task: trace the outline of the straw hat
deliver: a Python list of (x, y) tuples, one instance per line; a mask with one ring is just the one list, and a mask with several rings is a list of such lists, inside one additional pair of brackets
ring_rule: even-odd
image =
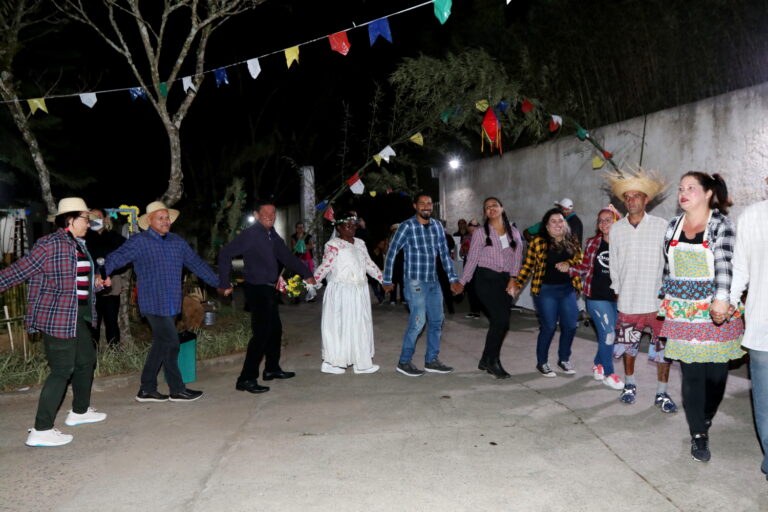
[(59, 201), (56, 214), (50, 215), (48, 217), (48, 221), (53, 222), (56, 216), (66, 213), (75, 212), (88, 212), (90, 209), (82, 198), (76, 197), (67, 197), (69, 198), (64, 198)]
[(667, 187), (661, 174), (657, 171), (644, 169), (638, 166), (637, 168), (617, 171), (606, 174), (606, 181), (613, 195), (618, 198), (623, 199), (626, 192), (633, 191), (638, 191), (644, 193), (650, 201), (663, 192)]
[(149, 215), (157, 211), (163, 210), (167, 210), (169, 214), (171, 223), (175, 222), (180, 213), (179, 210), (169, 208), (161, 201), (155, 201), (147, 205), (145, 214), (139, 217), (138, 222), (139, 227), (143, 230), (147, 230), (149, 226)]

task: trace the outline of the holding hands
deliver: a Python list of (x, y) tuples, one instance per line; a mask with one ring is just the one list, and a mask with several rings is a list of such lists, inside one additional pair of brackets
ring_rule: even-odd
[(724, 301), (720, 300), (713, 300), (710, 306), (710, 316), (715, 324), (720, 324), (730, 319), (736, 308)]
[(464, 285), (463, 285), (459, 282), (453, 282), (455, 283), (451, 283), (450, 287), (453, 294), (456, 295), (463, 293), (464, 289)]
[(564, 261), (555, 264), (555, 268), (559, 271), (564, 273), (568, 272), (570, 268), (570, 264), (568, 262)]

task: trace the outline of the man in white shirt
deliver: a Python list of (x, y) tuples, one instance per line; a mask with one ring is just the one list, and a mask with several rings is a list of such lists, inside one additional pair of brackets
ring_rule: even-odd
[(623, 356), (625, 375), (625, 385), (619, 398), (625, 404), (635, 404), (636, 384), (634, 368), (643, 331), (649, 328), (651, 336), (648, 358), (657, 363), (657, 388), (654, 403), (665, 413), (677, 412), (677, 406), (667, 392), (670, 364), (664, 357), (664, 339), (659, 337), (662, 321), (657, 317), (661, 302), (659, 295), (664, 267), (663, 244), (668, 221), (645, 212), (647, 204), (665, 189), (661, 179), (655, 174), (639, 169), (635, 171), (622, 171), (609, 177), (612, 193), (623, 200), (628, 212), (627, 216), (612, 225), (609, 252), (611, 287), (618, 296), (618, 317), (614, 350), (614, 357)]
[(749, 288), (745, 306), (746, 329), (741, 346), (749, 351), (754, 415), (764, 454), (761, 468), (768, 479), (768, 316), (768, 266), (765, 259), (768, 254), (768, 232), (765, 228), (765, 223), (768, 218), (768, 201), (763, 201), (747, 207), (738, 219), (733, 259), (733, 277), (730, 291), (731, 313), (735, 308), (748, 284)]

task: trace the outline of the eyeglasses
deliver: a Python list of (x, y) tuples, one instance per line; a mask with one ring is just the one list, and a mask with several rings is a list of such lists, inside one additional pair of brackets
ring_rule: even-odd
[(90, 219), (89, 216), (79, 216), (76, 218), (84, 219), (90, 223)]

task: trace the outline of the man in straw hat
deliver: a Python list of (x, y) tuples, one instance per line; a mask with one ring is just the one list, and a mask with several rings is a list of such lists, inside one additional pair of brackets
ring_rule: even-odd
[[(153, 339), (141, 376), (141, 387), (135, 399), (140, 402), (192, 401), (201, 397), (203, 392), (186, 388), (178, 366), (179, 341), (174, 319), (181, 313), (182, 293), (182, 269), (186, 267), (205, 282), (215, 288), (218, 283), (217, 275), (192, 249), (181, 237), (170, 232), (171, 225), (179, 217), (179, 211), (167, 207), (161, 200), (148, 204), (145, 214), (138, 218), (138, 223), (143, 232), (130, 238), (119, 248), (106, 257), (106, 275), (132, 262), (138, 278), (138, 300), (140, 313), (146, 317), (152, 329)], [(162, 365), (169, 388), (169, 395), (161, 394), (157, 388), (157, 375)]]
[(614, 357), (623, 356), (625, 372), (625, 385), (620, 397), (622, 403), (635, 404), (636, 386), (634, 367), (642, 332), (646, 329), (650, 330), (649, 358), (657, 363), (658, 382), (654, 403), (665, 413), (677, 412), (677, 407), (667, 392), (670, 364), (664, 357), (664, 339), (659, 337), (662, 322), (657, 316), (660, 304), (659, 294), (664, 266), (663, 245), (667, 221), (646, 212), (647, 204), (664, 191), (665, 186), (658, 173), (640, 168), (608, 174), (607, 178), (612, 194), (622, 200), (628, 212), (627, 216), (615, 223), (611, 230), (611, 242), (609, 252), (611, 287), (618, 296), (618, 317), (614, 350)]

